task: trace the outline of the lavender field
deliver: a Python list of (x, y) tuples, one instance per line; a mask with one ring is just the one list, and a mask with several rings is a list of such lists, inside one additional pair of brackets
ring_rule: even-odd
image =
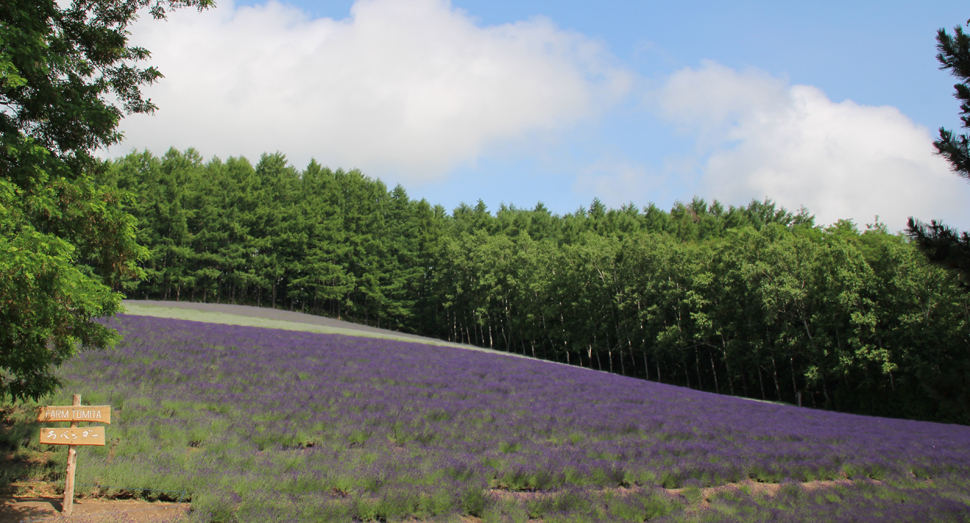
[[(108, 446), (83, 449), (77, 483), (189, 492), (196, 521), (659, 521), (970, 521), (970, 427), (857, 416), (737, 399), (545, 362), (408, 342), (122, 315), (109, 323), (125, 334), (125, 341), (108, 352), (83, 354), (63, 368), (64, 392), (55, 402), (69, 401), (70, 393), (82, 393), (86, 404), (111, 404), (114, 410)], [(66, 452), (60, 452), (39, 474), (57, 480)], [(40, 451), (34, 432), (27, 447)]]

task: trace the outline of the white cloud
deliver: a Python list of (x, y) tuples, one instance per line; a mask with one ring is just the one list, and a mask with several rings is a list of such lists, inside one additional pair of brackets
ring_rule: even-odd
[(489, 145), (565, 130), (600, 113), (630, 90), (632, 74), (618, 66), (602, 45), (579, 34), (562, 30), (543, 17), (498, 26), (480, 27), (466, 13), (451, 6), (448, 0), (357, 0), (347, 20), (311, 19), (302, 11), (272, 1), (262, 6), (237, 8), (223, 1), (220, 8), (200, 14), (190, 9), (172, 13), (166, 23), (147, 20), (133, 27), (133, 42), (152, 51), (152, 61), (166, 77), (145, 91), (160, 108), (153, 117), (134, 115), (121, 122), (127, 140), (110, 151), (113, 156), (138, 147), (163, 153), (169, 146), (198, 148), (204, 155), (244, 155), (255, 161), (261, 153), (280, 150), (300, 167), (312, 157), (330, 167), (361, 168), (370, 175), (407, 181), (438, 179), (460, 164), (474, 162)]
[(841, 218), (850, 218), (860, 225), (872, 222), (875, 215), (892, 230), (902, 230), (909, 215), (924, 219), (941, 218), (953, 225), (970, 226), (970, 216), (964, 211), (970, 192), (965, 182), (950, 172), (947, 161), (935, 155), (930, 130), (915, 123), (895, 108), (866, 106), (849, 101), (833, 102), (820, 90), (812, 86), (794, 85), (756, 70), (739, 72), (712, 62), (705, 62), (697, 69), (687, 68), (674, 73), (661, 90), (648, 98), (664, 117), (683, 130), (698, 136), (698, 155), (703, 158), (701, 189), (709, 196), (737, 204), (768, 197), (792, 210), (804, 205), (817, 217), (817, 223), (831, 223)]

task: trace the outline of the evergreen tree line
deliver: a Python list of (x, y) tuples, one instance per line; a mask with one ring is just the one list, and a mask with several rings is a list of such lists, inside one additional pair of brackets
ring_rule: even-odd
[(861, 231), (850, 221), (819, 227), (805, 209), (793, 213), (766, 200), (735, 208), (697, 199), (665, 211), (654, 206), (608, 209), (596, 199), (588, 208), (559, 216), (538, 204), (531, 210), (502, 205), (493, 215), (483, 204), (459, 206), (449, 214), (440, 206), (410, 199), (401, 185), (391, 189), (357, 171), (331, 170), (312, 161), (302, 172), (289, 165), (282, 154), (263, 155), (255, 166), (243, 158), (204, 160), (196, 150), (171, 150), (162, 157), (137, 152), (108, 163), (104, 182), (128, 192), (126, 207), (138, 222), (138, 242), (151, 251), (142, 265), (146, 277), (124, 289), (130, 298), (201, 301), (268, 306), (323, 315), (713, 392), (850, 412), (970, 424), (970, 300), (951, 273), (930, 264), (903, 236), (891, 234), (878, 222)]

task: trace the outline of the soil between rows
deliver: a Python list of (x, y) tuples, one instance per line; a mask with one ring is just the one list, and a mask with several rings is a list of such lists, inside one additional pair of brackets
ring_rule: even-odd
[(35, 496), (0, 499), (0, 523), (42, 522), (85, 523), (174, 523), (184, 520), (189, 508), (189, 504), (166, 502), (150, 502), (139, 500), (80, 499), (74, 501), (72, 517), (64, 517), (60, 515), (63, 498), (50, 496)]

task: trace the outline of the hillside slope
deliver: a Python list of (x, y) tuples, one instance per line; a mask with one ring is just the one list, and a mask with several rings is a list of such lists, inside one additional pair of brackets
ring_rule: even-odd
[[(106, 322), (123, 334), (124, 340), (108, 352), (84, 352), (62, 368), (65, 391), (50, 404), (68, 401), (70, 393), (82, 393), (86, 403), (112, 405), (109, 446), (84, 448), (77, 475), (84, 495), (161, 498), (184, 491), (191, 500), (191, 519), (200, 523), (288, 521), (630, 521), (966, 521), (970, 516), (970, 427), (852, 415), (750, 401), (535, 360), (369, 336), (349, 336), (121, 314)], [(28, 479), (62, 482), (65, 451), (41, 447), (29, 408), (16, 415), (5, 444), (24, 459), (36, 457)], [(226, 313), (179, 309), (197, 316)]]

